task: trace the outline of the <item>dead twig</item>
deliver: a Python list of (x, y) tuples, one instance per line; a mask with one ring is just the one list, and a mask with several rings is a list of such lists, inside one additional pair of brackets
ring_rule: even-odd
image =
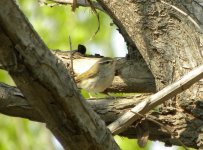
[[(39, 1), (40, 5), (46, 5), (52, 7), (58, 5), (56, 4), (67, 5), (72, 5), (73, 7), (73, 0), (41, 0)], [(77, 8), (79, 6), (86, 7), (90, 7), (89, 2), (88, 4), (86, 0), (75, 0), (77, 4)], [(97, 9), (101, 11), (105, 12), (103, 8), (96, 2), (92, 2), (93, 6)], [(51, 3), (48, 3), (48, 1), (53, 3), (49, 4)]]
[(90, 39), (91, 40), (94, 38), (99, 31), (100, 29), (100, 19), (99, 14), (93, 4), (91, 0), (87, 0), (87, 1), (89, 4), (91, 8), (91, 9), (96, 16), (97, 17), (98, 25), (97, 29)]
[(71, 65), (70, 69), (70, 73), (73, 78), (75, 74), (73, 68), (73, 56), (75, 52), (76, 51), (72, 51), (72, 46), (71, 37), (69, 36), (68, 40), (69, 38), (69, 44), (71, 53), (70, 58), (70, 65)]

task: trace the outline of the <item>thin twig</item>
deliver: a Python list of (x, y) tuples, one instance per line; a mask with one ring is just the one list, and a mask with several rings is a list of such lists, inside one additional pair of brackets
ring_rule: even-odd
[[(100, 28), (100, 18), (99, 14), (96, 9), (98, 9), (102, 11), (104, 11), (102, 7), (97, 3), (95, 2), (90, 1), (92, 0), (46, 0), (48, 1), (60, 4), (70, 4), (72, 7), (72, 11), (75, 11), (76, 7), (79, 6), (90, 7), (94, 14), (96, 15), (98, 23), (98, 26), (96, 30), (89, 40), (92, 40), (96, 35), (99, 32)], [(56, 5), (57, 4), (51, 4), (44, 2), (45, 5), (52, 7)]]
[(100, 19), (99, 14), (95, 8), (91, 0), (87, 0), (87, 1), (89, 4), (93, 12), (96, 16), (97, 17), (98, 25), (97, 29), (90, 39), (91, 40), (94, 38), (99, 31), (100, 29)]
[(71, 65), (70, 69), (70, 73), (73, 77), (75, 73), (74, 74), (73, 65), (73, 56), (75, 52), (72, 52), (72, 46), (71, 37), (69, 36), (68, 40), (69, 38), (69, 44), (71, 53), (70, 58), (70, 65)]
[[(71, 0), (46, 0), (48, 1), (56, 3), (55, 4), (59, 3), (57, 4), (68, 5), (72, 5), (73, 3), (73, 1)], [(89, 3), (86, 2), (86, 0), (77, 0), (77, 6), (90, 7)], [(104, 12), (106, 11), (96, 2), (92, 2), (93, 6), (97, 9)], [(45, 5), (50, 5), (48, 3), (44, 2)], [(53, 7), (53, 5), (50, 6)]]

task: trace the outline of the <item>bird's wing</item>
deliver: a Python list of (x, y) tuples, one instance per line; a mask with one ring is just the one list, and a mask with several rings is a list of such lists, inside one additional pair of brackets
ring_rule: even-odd
[(96, 76), (98, 72), (98, 67), (94, 67), (94, 65), (87, 71), (89, 72), (86, 71), (83, 73), (75, 77), (75, 79), (76, 83), (80, 82), (82, 80)]

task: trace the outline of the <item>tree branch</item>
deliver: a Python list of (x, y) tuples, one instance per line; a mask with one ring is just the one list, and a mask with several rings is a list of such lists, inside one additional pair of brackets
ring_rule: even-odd
[[(3, 83), (0, 83), (0, 94), (1, 92), (0, 99), (0, 113), (2, 113), (6, 115), (17, 117), (26, 118), (33, 121), (41, 122), (45, 122), (45, 121), (42, 116), (38, 112), (38, 111), (29, 104), (28, 101), (23, 95), (20, 91), (20, 90), (15, 87), (7, 85)], [(111, 107), (115, 107), (115, 111), (121, 109), (121, 114), (130, 108), (131, 108), (141, 100), (144, 96), (145, 95), (138, 95), (135, 100), (132, 98), (118, 98), (115, 100), (114, 98), (106, 99), (94, 99), (88, 100), (88, 102), (92, 107), (105, 121), (108, 124), (112, 122), (117, 118), (120, 116), (119, 113), (113, 113), (113, 108), (111, 109)], [(112, 112), (106, 110), (104, 109), (112, 110), (110, 111)], [(125, 108), (123, 109), (122, 110), (121, 108)]]
[[(112, 85), (106, 90), (107, 92), (118, 93), (137, 93), (135, 92), (142, 93), (152, 93), (156, 92), (155, 80), (151, 72), (146, 65), (146, 64), (136, 59), (134, 60), (129, 60), (125, 58), (124, 58), (117, 60), (116, 69), (116, 75), (114, 78)], [(80, 74), (88, 70), (99, 58), (95, 56), (82, 56), (77, 53), (75, 53), (73, 63), (73, 67), (75, 74)], [(52, 52), (61, 59), (65, 66), (70, 66), (65, 69), (69, 70), (71, 65), (70, 57), (71, 51), (64, 51), (56, 50)], [(3, 69), (3, 67), (1, 64), (0, 68)]]
[[(1, 83), (0, 86), (0, 94), (1, 92), (0, 101), (0, 113), (11, 116), (25, 118), (35, 121), (44, 122), (43, 118), (41, 116), (28, 102), (28, 101), (20, 92), (16, 87), (12, 87)], [(143, 99), (149, 95), (138, 95), (133, 98), (132, 97), (126, 98), (107, 99), (93, 100), (89, 100), (87, 101), (91, 106), (100, 116), (106, 123), (107, 125), (111, 123), (117, 119), (126, 112), (132, 108), (140, 103)], [(203, 121), (196, 118), (191, 122), (184, 122), (182, 114), (177, 112), (176, 114), (170, 115), (163, 115), (156, 112), (152, 112), (150, 117), (159, 122), (161, 122), (169, 128), (172, 133), (187, 146), (197, 148), (195, 140), (188, 139), (189, 136), (192, 136), (193, 138), (197, 138), (199, 134), (198, 128), (193, 131), (195, 126), (203, 124)], [(156, 124), (150, 121), (144, 120), (139, 125), (139, 120), (133, 124), (135, 125), (130, 126), (123, 132), (119, 135), (131, 138), (138, 138), (139, 132), (145, 132), (147, 129), (149, 132), (149, 140), (158, 140), (164, 142), (167, 146), (174, 145), (180, 145), (177, 140), (171, 139), (171, 135), (162, 128)], [(179, 136), (175, 130), (180, 130), (184, 131)], [(172, 125), (167, 121), (170, 120), (178, 125), (174, 126)], [(147, 122), (148, 128), (144, 127)], [(202, 111), (198, 112), (202, 114)]]
[(184, 76), (181, 79), (166, 87), (160, 91), (153, 95), (148, 98), (144, 99), (143, 101), (127, 112), (123, 115), (117, 120), (108, 126), (112, 133), (114, 134), (118, 134), (122, 132), (129, 126), (134, 122), (140, 118), (140, 114), (144, 115), (157, 106), (161, 104), (167, 100), (182, 92), (187, 89), (193, 84), (200, 80), (202, 77), (203, 79), (203, 65), (200, 66), (194, 69)]
[[(127, 58), (122, 58), (117, 61), (116, 68), (116, 75), (114, 78), (112, 85), (106, 90), (107, 92), (122, 93), (132, 93), (136, 92), (143, 93), (155, 92), (156, 90), (155, 81), (153, 76), (147, 65), (138, 59), (131, 60), (125, 59)], [(92, 56), (79, 56), (76, 52), (75, 54), (73, 62), (73, 69), (75, 73), (76, 74), (80, 74), (88, 70), (99, 58), (91, 55)], [(54, 54), (61, 59), (66, 66), (71, 66), (70, 57), (70, 55), (71, 51), (54, 51)]]
[(31, 106), (20, 91), (20, 90), (15, 87), (9, 86), (5, 84), (1, 83), (0, 84), (0, 94), (1, 92), (0, 101), (0, 112), (3, 114), (16, 117), (26, 118), (30, 120), (40, 122), (44, 122), (45, 124), (45, 121), (38, 111)]

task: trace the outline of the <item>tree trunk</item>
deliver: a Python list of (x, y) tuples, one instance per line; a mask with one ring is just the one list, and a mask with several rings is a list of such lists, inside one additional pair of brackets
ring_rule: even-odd
[[(202, 58), (202, 24), (203, 20), (202, 16), (203, 12), (202, 7), (194, 1), (181, 1), (177, 0), (169, 1), (116, 1), (98, 0), (98, 1), (106, 12), (111, 16), (114, 22), (119, 28), (124, 37), (130, 46), (129, 52), (130, 58), (137, 58), (137, 53), (140, 53), (154, 76), (157, 90), (160, 90), (166, 86), (177, 80), (186, 73), (193, 69), (193, 68), (202, 64), (203, 59)], [(161, 122), (169, 126), (174, 133), (177, 133), (177, 137), (180, 137), (184, 144), (195, 148), (199, 148), (203, 146), (202, 139), (202, 100), (203, 96), (202, 89), (202, 81), (199, 81), (189, 89), (173, 98), (159, 108), (159, 113), (157, 116)], [(169, 144), (174, 144), (174, 141), (169, 139), (163, 141)]]

